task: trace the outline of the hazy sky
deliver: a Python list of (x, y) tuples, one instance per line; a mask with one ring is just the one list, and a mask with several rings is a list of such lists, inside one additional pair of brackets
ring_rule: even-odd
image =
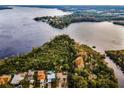
[(78, 5), (124, 5), (124, 0), (0, 0), (0, 4), (14, 4), (18, 5), (19, 3), (19, 5), (23, 4), (27, 5), (28, 4), (32, 5), (35, 4), (36, 6), (36, 4), (40, 5), (44, 4), (51, 5), (49, 4), (55, 5), (59, 4), (66, 5), (71, 5), (69, 4), (73, 5), (77, 4)]

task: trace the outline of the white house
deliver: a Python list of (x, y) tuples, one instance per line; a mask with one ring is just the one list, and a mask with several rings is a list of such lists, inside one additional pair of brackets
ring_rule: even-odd
[(27, 76), (28, 74), (28, 78), (29, 82), (31, 80), (33, 80), (34, 72), (34, 71), (29, 70)]
[(52, 71), (48, 71), (47, 74), (47, 78), (48, 88), (52, 87), (51, 86), (51, 84), (52, 80), (56, 78), (55, 73)]
[(55, 75), (56, 74), (52, 71), (48, 71), (47, 74), (47, 80), (48, 82), (52, 82), (52, 80), (56, 78)]
[(20, 83), (20, 81), (22, 81), (25, 77), (26, 73), (21, 73), (19, 74), (15, 74), (11, 82), (11, 84), (12, 84), (16, 85)]

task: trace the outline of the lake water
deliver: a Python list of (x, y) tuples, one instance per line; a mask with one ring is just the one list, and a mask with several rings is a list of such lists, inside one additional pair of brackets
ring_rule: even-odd
[(69, 14), (56, 9), (45, 9), (37, 8), (19, 7), (14, 7), (13, 9), (7, 10), (0, 10), (0, 57), (2, 58), (7, 56), (14, 55), (27, 52), (32, 50), (32, 47), (36, 47), (40, 46), (47, 41), (52, 37), (58, 33), (57, 29), (54, 29), (48, 25), (43, 23), (39, 23), (33, 20), (34, 17), (41, 16), (46, 16), (50, 15), (51, 16), (58, 15), (62, 15)]
[[(71, 37), (75, 39), (77, 41), (90, 46), (96, 46), (96, 50), (102, 53), (104, 53), (104, 50), (113, 49), (124, 49), (124, 26), (121, 26), (115, 25), (109, 22), (105, 22), (93, 23), (89, 22), (81, 23), (76, 23), (72, 24), (66, 28), (62, 30), (54, 28), (45, 23), (41, 22), (37, 22), (33, 20), (34, 17), (41, 16), (49, 16), (62, 15), (69, 14), (69, 12), (64, 12), (60, 10), (54, 9), (33, 8), (24, 7), (13, 7), (13, 9), (5, 10), (0, 10), (0, 58), (15, 55), (26, 53), (32, 50), (32, 47), (38, 47), (42, 45), (44, 43), (52, 39), (55, 35), (62, 34), (67, 34)], [(120, 87), (124, 87), (124, 74), (112, 63), (108, 58), (105, 60), (109, 61), (108, 64), (108, 65), (114, 69), (116, 77), (118, 78), (120, 85)]]

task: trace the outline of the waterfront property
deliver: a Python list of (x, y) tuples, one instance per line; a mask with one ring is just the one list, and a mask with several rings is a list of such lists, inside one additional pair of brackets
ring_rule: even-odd
[(54, 79), (56, 79), (56, 77), (55, 72), (51, 71), (47, 71), (47, 82), (48, 88), (51, 88), (51, 84)]
[(0, 77), (0, 85), (3, 85), (8, 83), (11, 79), (11, 75), (3, 75), (1, 76)]
[(67, 86), (67, 79), (68, 75), (67, 72), (58, 72), (56, 75), (58, 80), (59, 80), (58, 88), (66, 88)]
[(33, 80), (34, 76), (33, 78), (34, 74), (34, 71), (29, 70), (27, 75), (28, 77), (29, 82), (30, 81)]
[(27, 73), (25, 72), (23, 73), (21, 73), (15, 74), (13, 78), (12, 79), (11, 84), (14, 85), (16, 86), (14, 87), (19, 87), (20, 86), (20, 82), (24, 79)]
[(15, 74), (11, 82), (11, 84), (15, 84), (15, 85), (20, 83), (20, 81), (24, 79), (26, 75), (26, 73), (18, 73), (20, 74)]
[[(48, 70), (63, 71), (72, 71), (72, 82), (69, 84), (74, 84), (69, 87), (116, 87), (117, 83), (115, 77), (115, 75), (121, 85), (118, 87), (124, 87), (124, 78), (123, 74), (119, 74), (118, 69), (113, 66), (113, 62), (106, 60), (110, 66), (114, 69), (114, 73), (110, 68), (109, 70), (105, 64), (104, 66), (101, 56), (97, 53), (84, 46), (84, 50), (86, 50), (87, 56), (85, 59), (82, 56), (84, 52), (80, 52), (75, 58), (76, 51), (71, 43), (65, 40), (65, 38), (62, 42), (61, 38), (54, 42), (49, 43), (50, 38), (51, 40), (55, 35), (62, 34), (66, 34), (78, 41), (89, 46), (94, 46), (91, 48), (94, 48), (100, 52), (104, 53), (104, 50), (113, 49), (123, 49), (124, 43), (123, 44), (124, 36), (123, 26), (114, 25), (117, 24), (123, 25), (123, 23), (118, 23), (112, 24), (114, 23), (109, 20), (120, 21), (124, 20), (124, 10), (123, 6), (118, 6), (116, 7), (111, 5), (112, 9), (107, 8), (110, 6), (102, 6), (102, 8), (98, 6), (97, 8), (93, 9), (88, 8), (92, 6), (88, 6), (87, 10), (71, 8), (70, 9), (75, 10), (72, 15), (68, 14), (67, 16), (61, 14), (59, 10), (57, 10), (47, 9), (27, 7), (22, 7), (10, 6), (14, 9), (8, 10), (0, 11), (0, 49), (0, 58), (8, 57), (7, 59), (4, 59), (5, 63), (0, 65), (0, 71), (1, 75), (6, 74), (10, 74), (19, 73), (31, 69), (35, 70), (40, 69)], [(41, 22), (40, 24), (32, 19), (38, 16), (43, 17), (48, 16), (50, 17), (45, 20), (44, 18), (45, 23)], [(33, 81), (35, 75), (30, 75), (23, 81), (29, 81), (32, 85), (35, 80)], [(35, 50), (35, 52), (27, 53), (31, 51), (32, 47), (38, 47), (47, 41), (48, 42), (41, 47)], [(104, 21), (106, 20), (110, 22), (106, 22), (90, 23), (92, 22), (85, 23), (83, 21), (90, 21), (94, 22), (94, 20), (99, 21), (98, 19)], [(117, 57), (112, 58), (117, 58), (115, 62), (117, 62), (123, 68), (122, 64), (123, 60)], [(75, 64), (75, 69), (71, 64), (77, 59), (77, 64)], [(13, 55), (18, 55), (18, 57), (8, 58)], [(64, 28), (63, 30), (55, 29), (56, 28)], [(24, 53), (29, 55), (23, 55), (19, 56), (19, 55)], [(75, 76), (75, 72), (78, 76), (80, 77)], [(6, 15), (10, 13), (12, 15)], [(83, 8), (85, 6), (80, 6)], [(78, 23), (82, 21), (83, 23)], [(81, 82), (77, 82), (80, 80)], [(50, 24), (51, 26), (47, 25)], [(46, 76), (47, 79), (47, 73)], [(46, 20), (49, 19), (51, 20)], [(7, 22), (12, 22), (10, 23)]]
[(45, 87), (45, 83), (46, 75), (44, 70), (41, 70), (37, 72), (37, 80), (41, 81), (40, 82), (40, 87), (43, 88)]

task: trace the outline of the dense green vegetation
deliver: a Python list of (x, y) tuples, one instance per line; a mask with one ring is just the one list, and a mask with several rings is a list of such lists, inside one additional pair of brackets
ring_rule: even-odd
[(83, 22), (97, 22), (108, 21), (117, 20), (115, 21), (124, 20), (124, 17), (120, 17), (115, 15), (109, 15), (105, 13), (106, 14), (102, 13), (92, 12), (85, 11), (81, 11), (79, 12), (75, 12), (71, 14), (67, 15), (59, 16), (55, 16), (53, 17), (49, 16), (37, 17), (33, 19), (36, 21), (40, 21), (45, 22), (54, 27), (60, 29), (62, 29), (68, 26), (72, 23)]
[(109, 58), (111, 59), (120, 67), (123, 72), (124, 72), (124, 50), (108, 50), (110, 51), (106, 51), (107, 56), (111, 57)]
[(103, 87), (118, 87), (116, 78), (115, 77), (113, 73), (114, 73), (112, 69), (108, 67), (107, 66), (106, 62), (104, 60), (105, 57), (99, 53), (95, 51), (89, 47), (85, 45), (80, 45), (80, 49), (81, 49), (87, 53), (88, 54), (83, 57), (84, 59), (85, 64), (83, 65), (85, 65), (84, 68), (80, 69), (78, 68), (74, 68), (76, 67), (72, 66), (71, 71), (71, 73), (74, 73), (69, 76), (69, 87), (77, 87), (75, 88), (81, 87), (79, 88), (84, 87), (91, 87), (93, 88), (98, 87), (96, 88)]
[[(62, 71), (67, 71), (68, 73), (68, 87), (82, 88), (85, 87), (118, 87), (118, 83), (116, 78), (112, 69), (108, 67), (107, 66), (106, 62), (104, 60), (104, 55), (102, 55), (91, 48), (85, 45), (81, 45), (77, 43), (67, 35), (59, 35), (61, 36), (56, 36), (54, 39), (49, 42), (46, 43), (42, 46), (38, 48), (34, 48), (31, 52), (25, 55), (19, 56), (11, 57), (7, 59), (1, 60), (5, 63), (1, 65), (0, 66), (0, 74), (13, 74), (30, 70), (36, 70), (40, 69), (49, 70), (53, 70), (57, 72)], [(76, 67), (75, 64), (75, 59), (80, 56), (83, 58), (84, 62), (84, 67), (80, 68)], [(21, 83), (25, 83), (23, 80)], [(26, 87), (28, 86), (23, 86)]]
[(69, 17), (61, 17), (53, 16), (55, 17), (48, 16), (44, 16), (46, 17), (38, 17), (34, 18), (34, 20), (39, 21), (46, 22), (50, 25), (56, 28), (62, 29), (68, 26), (71, 22), (71, 21)]
[(74, 44), (75, 44), (74, 40), (69, 38), (68, 36), (64, 35), (60, 36), (57, 36), (52, 40), (49, 42), (45, 43), (42, 47), (36, 48), (33, 49), (32, 52), (29, 53), (25, 55), (21, 56), (10, 57), (10, 58), (4, 60), (4, 64), (2, 65), (0, 65), (0, 74), (9, 74), (13, 73), (22, 72), (26, 71), (30, 69), (35, 70), (35, 69), (39, 70), (37, 69), (53, 70), (58, 71), (65, 70), (69, 69), (69, 65), (72, 61), (73, 60), (74, 60), (76, 54), (76, 50), (74, 48)]
[(98, 22), (102, 21), (96, 18), (92, 17), (90, 17), (80, 16), (76, 14), (73, 14), (69, 15), (65, 15), (60, 17), (58, 16), (50, 17), (52, 16), (38, 17), (34, 18), (34, 20), (39, 21), (45, 22), (52, 26), (56, 28), (62, 29), (68, 26), (72, 23), (81, 22)]

